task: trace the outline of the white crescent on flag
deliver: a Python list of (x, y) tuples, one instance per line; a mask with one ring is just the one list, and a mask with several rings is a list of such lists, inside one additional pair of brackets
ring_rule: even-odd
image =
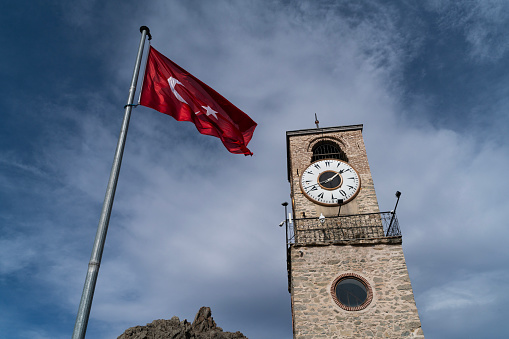
[[(173, 93), (177, 100), (190, 106), (181, 96), (176, 90), (175, 86), (178, 84), (184, 87), (185, 87), (180, 81), (170, 76), (167, 80), (171, 88), (172, 93)], [(201, 106), (206, 110), (205, 114), (208, 116), (211, 115), (218, 120), (218, 118), (216, 114), (218, 112), (214, 110), (209, 106)], [(195, 114), (203, 113), (199, 111), (197, 111), (199, 112), (195, 112)]]
[(186, 104), (189, 105), (180, 95), (176, 90), (175, 87), (178, 84), (184, 86), (180, 81), (172, 77), (170, 77), (169, 79), (168, 77), (168, 82), (171, 88), (172, 93), (173, 93), (177, 100), (181, 101), (181, 102)]

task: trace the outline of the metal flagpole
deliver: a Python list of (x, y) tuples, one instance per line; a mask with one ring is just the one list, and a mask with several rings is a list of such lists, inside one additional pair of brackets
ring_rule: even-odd
[(123, 154), (134, 97), (139, 73), (146, 35), (151, 40), (150, 30), (147, 26), (140, 27), (141, 39), (138, 52), (129, 92), (128, 101), (125, 107), (125, 112), (121, 130), (108, 183), (105, 197), (96, 235), (86, 277), (73, 333), (72, 339), (84, 339), (87, 327), (93, 296), (102, 255), (109, 222)]

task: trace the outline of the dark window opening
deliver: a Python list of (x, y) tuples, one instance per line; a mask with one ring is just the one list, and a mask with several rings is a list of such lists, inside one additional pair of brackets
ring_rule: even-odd
[(321, 142), (314, 146), (313, 151), (312, 162), (323, 159), (331, 159), (329, 158), (342, 160), (348, 163), (348, 159), (345, 153), (335, 144), (329, 141)]
[(371, 302), (373, 298), (373, 292), (367, 281), (359, 275), (354, 273), (346, 273), (337, 277), (331, 285), (331, 291), (332, 297), (336, 304), (346, 311), (358, 311), (366, 308)]
[(339, 302), (347, 307), (357, 307), (362, 305), (366, 300), (368, 295), (366, 287), (362, 282), (354, 278), (345, 278), (338, 283), (336, 287), (336, 296)]

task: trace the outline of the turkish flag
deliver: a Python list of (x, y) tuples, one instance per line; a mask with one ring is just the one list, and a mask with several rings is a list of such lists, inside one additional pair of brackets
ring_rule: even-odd
[(170, 115), (179, 121), (188, 121), (193, 122), (200, 133), (219, 137), (226, 148), (232, 153), (250, 155), (254, 154), (247, 147), (257, 124), (247, 115), (214, 90), (150, 46), (146, 69), (140, 99), (140, 104), (154, 109), (162, 113)]

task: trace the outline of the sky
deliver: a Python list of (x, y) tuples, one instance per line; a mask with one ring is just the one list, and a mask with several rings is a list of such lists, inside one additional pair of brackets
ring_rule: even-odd
[(225, 331), (240, 331), (250, 338), (292, 338), (290, 300), (287, 285), (284, 229), (277, 226), (285, 216), (281, 203), (290, 200), (286, 169), (285, 131), (313, 128), (315, 112), (322, 127), (361, 124), (380, 209), (385, 212), (394, 208), (396, 190), (403, 192), (397, 210), (403, 237), (403, 248), (425, 338), (506, 338), (509, 295), (508, 199), (509, 139), (509, 2), (500, 0), (438, 1), (345, 1), (340, 0), (202, 1), (77, 1), (4, 1), (0, 6), (1, 43), (0, 156), (0, 332), (4, 338), (57, 339), (71, 337), (127, 98), (142, 25), (151, 28), (152, 46), (222, 94), (259, 124), (249, 145), (254, 157), (228, 153), (218, 138), (198, 134), (194, 126), (141, 106), (134, 108), (87, 332), (87, 338), (117, 338), (126, 328), (176, 316), (191, 321), (201, 306), (210, 306), (215, 320)]

